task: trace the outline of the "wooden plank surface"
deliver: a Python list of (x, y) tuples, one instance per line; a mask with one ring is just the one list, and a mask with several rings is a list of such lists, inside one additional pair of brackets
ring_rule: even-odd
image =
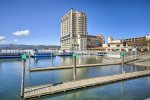
[(147, 71), (142, 71), (132, 72), (124, 74), (119, 74), (110, 76), (98, 77), (85, 79), (73, 81), (67, 82), (53, 86), (50, 84), (49, 86), (48, 84), (34, 87), (29, 87), (25, 89), (24, 98), (25, 99), (33, 98), (34, 97), (38, 97), (42, 95), (53, 94), (60, 92), (62, 92), (66, 91), (80, 88), (84, 88), (88, 86), (89, 86), (104, 84), (112, 82), (117, 82), (117, 81), (129, 79), (143, 76), (150, 75), (150, 70), (145, 70)]
[[(73, 68), (73, 65), (70, 65), (66, 66), (54, 66), (48, 67), (44, 67), (32, 68), (28, 70), (31, 72), (43, 71), (52, 70), (58, 70), (65, 69), (69, 69)], [(94, 64), (89, 64), (77, 65), (76, 68), (90, 67), (102, 66), (115, 65), (123, 63), (120, 61), (115, 61), (113, 62), (102, 63)], [(128, 63), (139, 59), (136, 58), (134, 59), (128, 59), (124, 61), (124, 63)]]
[[(32, 68), (28, 70), (32, 72), (41, 71), (54, 70), (66, 69), (70, 69), (73, 68), (73, 65), (69, 65), (71, 66), (57, 66), (49, 67), (45, 67), (41, 68), (43, 67), (33, 68)], [(103, 66), (112, 65), (121, 64), (121, 62), (113, 62), (115, 63), (110, 63), (104, 64), (106, 63), (92, 64), (87, 64), (81, 65), (77, 65), (76, 68), (90, 67)]]

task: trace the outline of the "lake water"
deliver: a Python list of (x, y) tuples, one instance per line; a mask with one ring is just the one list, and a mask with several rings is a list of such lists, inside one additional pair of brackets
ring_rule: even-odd
[[(150, 98), (150, 77), (148, 76), (146, 77), (145, 77), (129, 80), (106, 85), (83, 89), (75, 91), (73, 91), (52, 96), (48, 96), (41, 98), (38, 99), (41, 100), (143, 100), (147, 98)], [(20, 88), (22, 63), (20, 59), (0, 59), (0, 100), (19, 100), (20, 98)], [(29, 66), (29, 62), (27, 59), (26, 66), (25, 83), (25, 87), (26, 87), (45, 84), (50, 84), (62, 82), (65, 82), (73, 80), (73, 78), (72, 69), (56, 70), (47, 71), (39, 72), (29, 72), (28, 70)], [(96, 67), (78, 68), (77, 71), (77, 79), (92, 78), (92, 77), (103, 76), (112, 75), (116, 74), (121, 73), (122, 69), (122, 65), (111, 65), (107, 66), (100, 66)], [(73, 61), (72, 57), (53, 57), (53, 59), (49, 58), (31, 59), (31, 66), (32, 68), (53, 66), (54, 67), (62, 65), (72, 65)], [(101, 63), (106, 61), (101, 57), (97, 56), (89, 56), (83, 55), (85, 56), (78, 56), (77, 59), (77, 63), (80, 64), (88, 64)], [(128, 65), (124, 65), (124, 71), (129, 72), (148, 69), (149, 68), (143, 67), (139, 67)]]

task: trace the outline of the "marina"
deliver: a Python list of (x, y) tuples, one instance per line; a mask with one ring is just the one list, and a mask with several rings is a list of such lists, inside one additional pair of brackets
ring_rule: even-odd
[[(143, 60), (138, 58), (142, 57), (138, 55), (136, 58), (132, 59), (125, 59), (123, 58), (124, 61), (122, 62), (116, 62), (104, 64), (103, 63), (99, 64), (86, 64), (82, 65), (66, 66), (53, 67), (41, 68), (29, 69), (29, 71), (40, 71), (53, 70), (64, 69), (68, 69), (73, 68), (73, 71), (76, 70), (75, 68), (74, 70), (74, 66), (76, 66), (76, 68), (90, 67), (99, 66), (106, 66), (120, 64), (122, 63), (122, 72), (123, 73), (110, 76), (99, 77), (76, 80), (76, 71), (74, 75), (74, 72), (73, 72), (74, 76), (74, 80), (72, 81), (67, 82), (63, 82), (52, 84), (48, 84), (39, 86), (29, 87), (25, 88), (24, 93), (24, 99), (35, 98), (43, 96), (50, 94), (51, 95), (58, 93), (74, 90), (87, 87), (92, 86), (103, 84), (112, 83), (124, 80), (146, 76), (148, 76), (150, 75), (150, 71), (148, 67), (147, 70), (142, 71), (130, 72), (129, 73), (124, 70), (124, 64), (127, 63), (139, 61), (143, 61)], [(139, 55), (144, 55), (142, 54), (141, 54)], [(104, 60), (104, 57), (103, 58)]]
[[(19, 100), (20, 90), (21, 70), (21, 60), (19, 59), (1, 59), (0, 66), (0, 70), (1, 74), (0, 79), (1, 86), (0, 87), (3, 92), (3, 94), (1, 91), (0, 95), (1, 99), (5, 99), (12, 100), (12, 99)], [(40, 71), (33, 73), (28, 71), (29, 67), (29, 60), (27, 60), (26, 65), (25, 84), (25, 88), (39, 86), (47, 84), (48, 86), (55, 85), (55, 86), (58, 84), (68, 82), (73, 80), (72, 69), (51, 70), (43, 71), (45, 72)], [(86, 78), (102, 77), (114, 75), (122, 73), (122, 69), (121, 65), (109, 65), (107, 66), (87, 67), (80, 68), (78, 69), (77, 67), (77, 80), (88, 79)], [(103, 59), (103, 57), (92, 55), (80, 55), (77, 60), (77, 64), (90, 64), (105, 63), (109, 61), (110, 60)], [(53, 67), (62, 66), (66, 66), (71, 65), (73, 64), (72, 57), (67, 56), (65, 57), (61, 57), (57, 56), (53, 58)], [(39, 58), (37, 59), (31, 58), (31, 64), (32, 68), (36, 68), (40, 66), (50, 66), (51, 64), (52, 59), (50, 58)], [(124, 69), (127, 73), (137, 71), (142, 71), (147, 70), (150, 68), (144, 67), (139, 67), (128, 65), (124, 65)], [(53, 96), (47, 96), (45, 97), (50, 98), (53, 100), (53, 98), (55, 98), (60, 99), (62, 96), (67, 99), (67, 97), (66, 93), (60, 96), (58, 95), (57, 97)], [(82, 91), (91, 91), (91, 89), (86, 89)], [(6, 98), (8, 94), (13, 94), (8, 97), (10, 98)], [(75, 91), (70, 93), (67, 92), (67, 94), (71, 94), (76, 92)], [(145, 88), (144, 87), (148, 88), (148, 86), (146, 85), (141, 87)], [(98, 86), (96, 90), (102, 89)], [(12, 84), (8, 86), (10, 87), (9, 88), (5, 87), (9, 84)], [(93, 98), (92, 95), (88, 94), (92, 98)], [(10, 81), (10, 79), (13, 79), (13, 81)], [(44, 100), (44, 98), (42, 99), (42, 98), (39, 100)], [(119, 83), (114, 83), (114, 85), (117, 84)], [(67, 60), (69, 62), (64, 62)], [(94, 91), (93, 93), (96, 95)], [(116, 97), (120, 95), (118, 93), (118, 95)], [(75, 99), (75, 98), (71, 96), (71, 97)], [(95, 87), (91, 88), (94, 89), (94, 88)], [(106, 91), (108, 91), (107, 88)], [(80, 91), (81, 93), (83, 92), (81, 91)], [(89, 96), (84, 97), (85, 98)], [(108, 96), (107, 96), (108, 98), (110, 97)], [(104, 87), (106, 86), (101, 86)], [(146, 90), (141, 90), (144, 91)], [(7, 81), (7, 85), (6, 83)]]
[(0, 0), (0, 11), (4, 12), (0, 17), (0, 100), (150, 100), (150, 28), (147, 26), (150, 26), (150, 0), (98, 0), (94, 1), (90, 0), (34, 0)]

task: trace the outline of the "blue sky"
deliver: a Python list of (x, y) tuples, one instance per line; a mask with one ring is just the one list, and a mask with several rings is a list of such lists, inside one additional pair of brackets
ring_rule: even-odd
[[(60, 27), (61, 17), (65, 14), (72, 8), (75, 10), (85, 12), (87, 16), (87, 30), (89, 34), (98, 35), (99, 33), (103, 33), (105, 37), (112, 36), (117, 39), (122, 38), (134, 37), (146, 35), (146, 34), (150, 33), (150, 0), (0, 0), (0, 40), (1, 44), (5, 43), (32, 44), (39, 45), (37, 44), (52, 45), (59, 45), (60, 43), (59, 39), (60, 33)], [(17, 33), (22, 33), (22, 35), (18, 35)]]

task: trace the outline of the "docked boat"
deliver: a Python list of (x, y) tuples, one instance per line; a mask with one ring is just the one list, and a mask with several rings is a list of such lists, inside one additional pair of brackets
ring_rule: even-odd
[(54, 57), (55, 56), (54, 53), (48, 52), (37, 52), (32, 55), (30, 56), (33, 57)]
[(60, 56), (73, 56), (74, 52), (68, 52), (64, 50), (62, 51), (64, 52), (61, 52), (57, 55)]
[(120, 58), (121, 56), (120, 55), (120, 51), (109, 51), (106, 56), (108, 57), (115, 58)]
[(103, 56), (107, 54), (106, 52), (97, 52), (97, 54), (95, 55), (99, 56)]
[(58, 56), (71, 56), (75, 53), (71, 52), (65, 52), (58, 54)]
[(19, 53), (0, 53), (0, 59), (4, 59), (15, 58), (21, 58), (21, 55), (23, 54)]
[(31, 57), (52, 57), (56, 56), (52, 51), (46, 52), (39, 51), (36, 49), (32, 51), (34, 52), (31, 53)]

